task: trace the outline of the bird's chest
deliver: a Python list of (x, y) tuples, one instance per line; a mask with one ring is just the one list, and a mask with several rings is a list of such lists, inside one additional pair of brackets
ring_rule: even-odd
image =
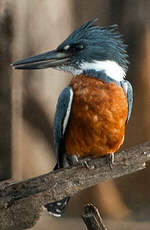
[(123, 140), (125, 124), (127, 116), (127, 99), (122, 87), (116, 85), (114, 82), (110, 83), (105, 83), (101, 81), (91, 77), (85, 77), (80, 75), (72, 79), (70, 85), (73, 89), (74, 95), (70, 117), (66, 133), (65, 141), (66, 145), (66, 150), (68, 154), (75, 154), (82, 157), (84, 156), (93, 155), (97, 156), (107, 154), (116, 151), (120, 146)]

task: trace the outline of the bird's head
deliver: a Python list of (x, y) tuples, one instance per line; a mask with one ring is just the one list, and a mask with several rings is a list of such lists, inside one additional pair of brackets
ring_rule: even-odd
[(100, 71), (104, 71), (109, 77), (116, 78), (115, 80), (122, 80), (125, 76), (127, 69), (128, 62), (127, 59), (126, 46), (123, 42), (120, 34), (117, 29), (117, 26), (115, 25), (107, 27), (101, 27), (92, 24), (97, 20), (95, 19), (87, 22), (77, 29), (64, 41), (58, 46), (55, 50), (34, 56), (24, 59), (18, 61), (13, 64), (14, 68), (19, 69), (41, 69), (50, 67), (70, 72), (74, 75), (80, 74), (89, 70)]

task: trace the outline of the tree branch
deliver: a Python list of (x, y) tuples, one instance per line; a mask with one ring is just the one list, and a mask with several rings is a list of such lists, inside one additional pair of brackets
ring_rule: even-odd
[(46, 204), (63, 198), (67, 196), (72, 196), (78, 192), (101, 182), (110, 179), (122, 176), (127, 174), (132, 173), (145, 168), (145, 162), (150, 160), (150, 141), (143, 144), (137, 145), (127, 150), (115, 154), (115, 164), (112, 170), (106, 162), (106, 157), (92, 159), (85, 164), (80, 164), (76, 166), (70, 167), (53, 172), (37, 177), (29, 179), (24, 181), (11, 184), (12, 183), (7, 182), (0, 184), (0, 230), (18, 230), (28, 228), (34, 225), (39, 217), (42, 210), (42, 206)]

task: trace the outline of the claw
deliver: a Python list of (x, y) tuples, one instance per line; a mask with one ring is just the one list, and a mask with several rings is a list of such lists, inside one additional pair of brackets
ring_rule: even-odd
[(114, 153), (110, 153), (112, 154), (106, 155), (106, 160), (109, 165), (110, 169), (112, 169), (115, 164), (115, 160)]
[(79, 162), (83, 165), (85, 165), (87, 169), (94, 169), (94, 165), (89, 165), (90, 160), (91, 162), (91, 157), (87, 157), (85, 158), (79, 159)]
[(90, 167), (87, 161), (83, 161), (82, 164), (83, 165), (85, 165), (87, 169), (90, 169)]

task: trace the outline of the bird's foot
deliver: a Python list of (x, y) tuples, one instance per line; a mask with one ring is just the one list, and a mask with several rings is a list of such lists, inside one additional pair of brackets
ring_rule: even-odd
[(91, 157), (86, 157), (84, 158), (80, 158), (79, 161), (84, 167), (85, 165), (87, 169), (93, 169), (94, 167), (94, 166), (89, 164), (90, 160), (91, 162)]
[(91, 161), (91, 158), (89, 157), (84, 158), (80, 158), (76, 155), (68, 155), (67, 158), (68, 163), (70, 166), (74, 166), (80, 164), (84, 166), (86, 166), (86, 168), (91, 169), (92, 168), (90, 164), (89, 166), (89, 161)]
[(106, 156), (106, 160), (109, 165), (110, 169), (112, 169), (115, 164), (115, 160), (114, 153), (112, 153), (107, 155)]
[(72, 166), (77, 165), (79, 163), (79, 159), (77, 155), (73, 154), (75, 155), (67, 155), (67, 160), (69, 165)]

